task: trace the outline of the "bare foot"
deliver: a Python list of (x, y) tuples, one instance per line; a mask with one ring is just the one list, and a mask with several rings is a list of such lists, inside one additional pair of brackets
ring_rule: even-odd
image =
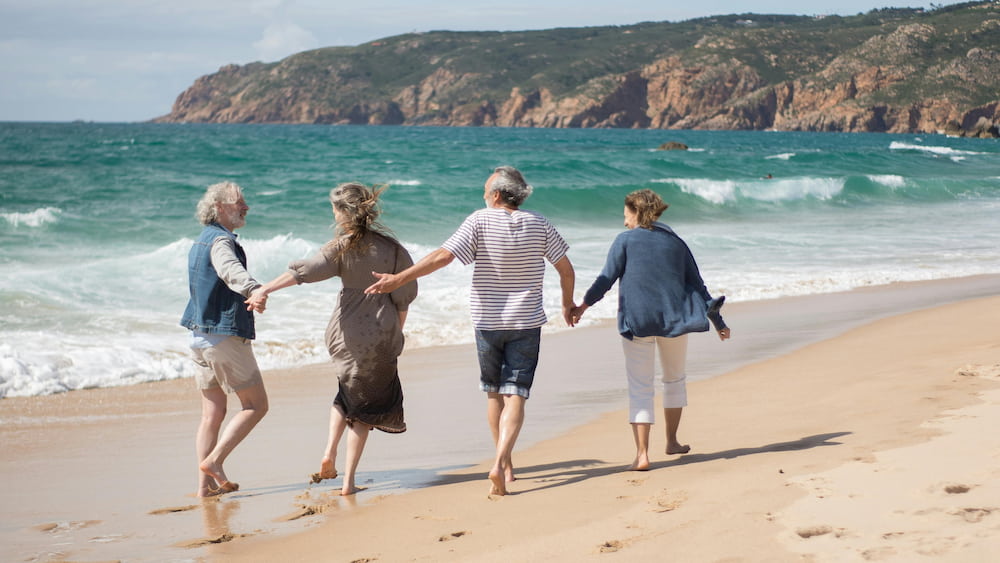
[(505, 479), (503, 476), (502, 472), (491, 470), (489, 474), (489, 479), (492, 484), (490, 495), (503, 496), (507, 494), (505, 483)]
[(358, 487), (352, 486), (350, 487), (344, 487), (341, 491), (341, 496), (351, 496), (361, 491), (366, 490), (366, 487)]
[(636, 459), (634, 460), (632, 464), (628, 469), (630, 471), (648, 471), (650, 468), (650, 463), (647, 455), (637, 455)]
[(335, 468), (332, 460), (324, 459), (321, 463), (321, 468), (320, 472), (311, 474), (311, 483), (318, 483), (325, 479), (333, 479), (337, 478), (338, 474)]
[(222, 495), (228, 493), (237, 491), (239, 488), (239, 484), (226, 481), (222, 481), (224, 482), (220, 482), (218, 487), (209, 491), (204, 497), (210, 497)]
[(685, 454), (690, 451), (690, 446), (677, 443), (668, 445), (666, 452), (668, 455)]
[(213, 496), (211, 493), (218, 488), (218, 484), (216, 480), (210, 476), (202, 472), (198, 490), (195, 496), (201, 498)]
[(508, 465), (504, 470), (504, 474), (505, 480), (508, 483), (516, 481), (516, 476), (514, 475), (514, 471), (512, 465)]
[(209, 463), (203, 460), (199, 465), (199, 469), (204, 473), (211, 477), (218, 484), (220, 489), (225, 484), (230, 483), (221, 465)]

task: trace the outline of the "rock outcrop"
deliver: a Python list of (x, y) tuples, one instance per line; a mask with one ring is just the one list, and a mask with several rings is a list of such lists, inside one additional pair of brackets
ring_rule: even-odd
[[(633, 33), (655, 38), (649, 27), (600, 28), (601, 35), (580, 30), (570, 38), (583, 48), (596, 36), (621, 51), (585, 51), (575, 60), (565, 37), (571, 31), (521, 32), (493, 41), (499, 34), (415, 33), (355, 47), (310, 51), (271, 64), (228, 65), (200, 79), (178, 97), (170, 113), (156, 121), (177, 122), (368, 124), (466, 126), (773, 130), (920, 133), (997, 137), (1000, 117), (1000, 9), (994, 1), (925, 13), (921, 10), (881, 12), (851, 18), (837, 18), (824, 30), (822, 20), (786, 17), (769, 26), (746, 19), (661, 25), (664, 33), (697, 30), (700, 35), (677, 47), (650, 45), (629, 37)], [(827, 53), (817, 41), (841, 42), (843, 49)], [(842, 33), (851, 33), (859, 39), (852, 43)]]

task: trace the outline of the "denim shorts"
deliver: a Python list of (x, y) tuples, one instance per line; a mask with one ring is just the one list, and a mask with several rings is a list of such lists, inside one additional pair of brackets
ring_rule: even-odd
[(508, 395), (517, 395), (528, 399), (538, 361), (541, 328), (517, 330), (476, 330), (476, 345), (481, 372), (480, 387), (481, 391)]

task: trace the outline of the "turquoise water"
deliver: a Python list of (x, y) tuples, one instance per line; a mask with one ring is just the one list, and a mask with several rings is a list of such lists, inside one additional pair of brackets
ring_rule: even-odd
[[(621, 227), (622, 199), (630, 190), (655, 188), (672, 205), (663, 218), (691, 245), (710, 290), (735, 302), (838, 291), (869, 285), (1000, 272), (1000, 145), (996, 141), (908, 135), (751, 132), (140, 124), (50, 124), (0, 123), (0, 396), (31, 395), (190, 376), (186, 332), (176, 324), (186, 301), (186, 253), (200, 228), (192, 214), (206, 185), (226, 179), (243, 185), (251, 210), (240, 234), (248, 253), (251, 272), (264, 281), (280, 273), (289, 260), (312, 254), (331, 234), (328, 189), (346, 180), (388, 184), (383, 219), (417, 259), (440, 244), (468, 213), (482, 205), (482, 184), (495, 165), (517, 165), (536, 189), (524, 207), (545, 213), (569, 241), (581, 296), (601, 267), (609, 244)], [(267, 314), (258, 319), (258, 358), (266, 369), (325, 360), (322, 333), (339, 285), (330, 282), (288, 289), (272, 297)], [(407, 323), (408, 347), (471, 341), (466, 303), (471, 269), (455, 264), (425, 279)], [(557, 277), (552, 269), (546, 279), (550, 329), (559, 331)], [(587, 322), (615, 316), (613, 294), (588, 312)], [(690, 151), (656, 151), (656, 146), (671, 139), (688, 144)]]

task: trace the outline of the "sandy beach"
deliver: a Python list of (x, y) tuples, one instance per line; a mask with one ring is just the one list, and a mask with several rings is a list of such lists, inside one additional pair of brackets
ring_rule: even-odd
[(359, 471), (359, 483), (368, 488), (355, 497), (337, 497), (340, 480), (308, 484), (321, 452), (333, 386), (322, 365), (265, 374), (272, 410), (227, 463), (227, 472), (243, 486), (239, 492), (203, 502), (191, 496), (195, 486), (193, 433), (199, 416), (198, 394), (188, 379), (0, 401), (1, 479), (0, 559), (7, 561), (649, 561), (990, 561), (1000, 549), (1000, 397), (1000, 276), (872, 288), (841, 294), (726, 305), (734, 340), (721, 344), (709, 333), (691, 340), (689, 398), (680, 438), (693, 447), (689, 454), (665, 456), (662, 421), (653, 429), (653, 470), (625, 472), (634, 452), (625, 412), (621, 354), (614, 328), (607, 323), (548, 334), (543, 339), (543, 359), (515, 459), (518, 477), (507, 497), (489, 497), (485, 473), (491, 450), (481, 393), (475, 388), (475, 357), (469, 345), (410, 350), (401, 359), (409, 432), (399, 436), (373, 435)]

